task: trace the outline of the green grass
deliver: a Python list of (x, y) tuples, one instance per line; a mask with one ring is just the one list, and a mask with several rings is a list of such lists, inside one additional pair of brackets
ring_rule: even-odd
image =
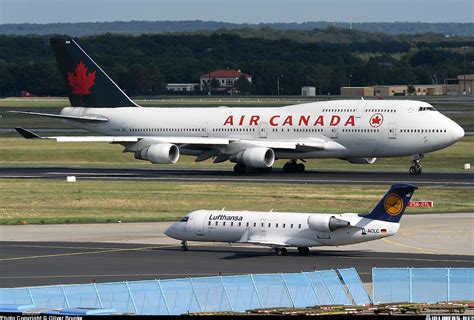
[[(214, 164), (211, 160), (195, 163), (194, 157), (182, 156), (176, 165), (154, 165), (148, 162), (135, 160), (132, 153), (122, 153), (123, 147), (117, 144), (97, 143), (59, 143), (54, 141), (36, 140), (28, 140), (21, 138), (0, 138), (0, 166), (91, 166), (159, 168), (232, 168), (233, 164), (228, 162)], [(443, 150), (427, 154), (422, 163), (425, 171), (464, 172), (463, 167), (464, 163), (474, 163), (474, 137), (469, 136), (464, 138), (459, 142)], [(378, 159), (374, 164), (370, 165), (351, 164), (341, 160), (329, 159), (318, 159), (308, 160), (306, 164), (307, 169), (328, 170), (386, 170), (407, 172), (412, 157)], [(286, 160), (280, 160), (276, 162), (275, 167), (282, 167)]]
[[(0, 202), (1, 224), (17, 224), (23, 221), (31, 224), (103, 222), (161, 221), (174, 220), (191, 211), (201, 209), (252, 210), (302, 212), (326, 212), (330, 213), (347, 212), (368, 212), (385, 192), (388, 185), (359, 186), (349, 185), (342, 188), (338, 185), (307, 185), (224, 183), (195, 183), (144, 181), (100, 181), (80, 180), (75, 183), (69, 183), (63, 180), (27, 179), (2, 179), (0, 183)], [(445, 212), (474, 212), (474, 200), (471, 195), (472, 190), (468, 188), (456, 188), (422, 187), (415, 193), (414, 200), (434, 200), (434, 209), (409, 208), (407, 212), (412, 213)]]

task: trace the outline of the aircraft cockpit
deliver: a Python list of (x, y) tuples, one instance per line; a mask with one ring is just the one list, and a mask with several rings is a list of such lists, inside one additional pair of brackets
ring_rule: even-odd
[(189, 217), (187, 216), (185, 216), (178, 221), (180, 222), (187, 222), (189, 219)]
[(418, 111), (420, 112), (421, 111), (436, 111), (436, 109), (434, 107), (430, 106), (428, 107), (420, 107)]

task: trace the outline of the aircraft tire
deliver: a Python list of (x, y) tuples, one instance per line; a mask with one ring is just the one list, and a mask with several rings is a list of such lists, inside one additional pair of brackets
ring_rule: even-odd
[(409, 170), (409, 173), (412, 175), (420, 175), (422, 172), (422, 167), (418, 165), (419, 166), (411, 166)]
[(277, 248), (279, 247), (275, 248), (275, 252), (277, 256), (286, 256), (287, 252), (286, 248)]
[(245, 165), (237, 163), (238, 164), (234, 165), (234, 169), (233, 167), (234, 173), (238, 174), (242, 174), (246, 173), (246, 169), (247, 169)]
[(307, 247), (298, 247), (298, 251), (301, 256), (308, 256), (309, 254), (309, 248)]
[(305, 171), (305, 167), (304, 164), (300, 163), (298, 164), (296, 164), (296, 172), (301, 173)]

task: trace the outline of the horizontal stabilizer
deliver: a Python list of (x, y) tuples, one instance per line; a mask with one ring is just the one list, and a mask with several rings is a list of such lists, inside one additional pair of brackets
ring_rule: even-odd
[(110, 121), (106, 118), (94, 116), (71, 116), (55, 114), (39, 113), (35, 112), (17, 111), (6, 111), (9, 113), (21, 114), (39, 116), (55, 118), (66, 120), (69, 120), (81, 122), (107, 122)]
[(20, 127), (16, 127), (15, 130), (19, 133), (26, 139), (42, 139), (42, 137), (33, 132)]

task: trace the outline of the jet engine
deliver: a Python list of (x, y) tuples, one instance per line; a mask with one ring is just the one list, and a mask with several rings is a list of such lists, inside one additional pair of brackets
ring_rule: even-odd
[(175, 144), (162, 143), (158, 144), (154, 144), (150, 146), (139, 151), (135, 152), (135, 159), (147, 160), (155, 164), (169, 164), (169, 163), (173, 164), (177, 162), (179, 158), (180, 154), (179, 148)]
[(350, 226), (350, 222), (328, 215), (311, 215), (308, 219), (308, 224), (310, 229), (317, 231), (324, 232), (334, 231), (342, 228), (346, 228)]
[(253, 148), (249, 148), (245, 150), (238, 153), (230, 158), (231, 161), (243, 164), (248, 167), (257, 168), (268, 168), (273, 166), (275, 159), (275, 154), (273, 150), (269, 148), (259, 147), (255, 147)]
[(344, 160), (354, 164), (373, 164), (376, 160), (378, 158), (348, 158)]

